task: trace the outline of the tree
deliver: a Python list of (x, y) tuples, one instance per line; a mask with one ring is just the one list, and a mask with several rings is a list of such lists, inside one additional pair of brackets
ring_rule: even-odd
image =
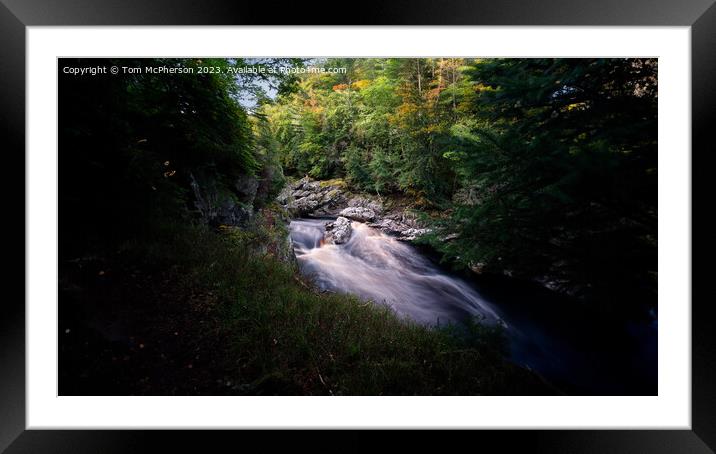
[(458, 166), (463, 188), (472, 188), (479, 195), (478, 200), (458, 201), (451, 217), (442, 223), (444, 229), (459, 233), (459, 239), (441, 247), (449, 256), (458, 257), (465, 264), (480, 262), (498, 268), (513, 268), (536, 274), (568, 273), (583, 284), (608, 288), (655, 288), (656, 244), (656, 61), (648, 59), (492, 59), (476, 63), (466, 72), (479, 93), (473, 103), (470, 116), (452, 128), (459, 144), (452, 156)]

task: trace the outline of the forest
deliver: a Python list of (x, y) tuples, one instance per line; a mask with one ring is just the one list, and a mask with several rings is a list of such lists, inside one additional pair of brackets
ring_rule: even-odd
[[(655, 386), (655, 361), (642, 376), (628, 370), (616, 374), (614, 388), (600, 389), (564, 377), (572, 373), (535, 365), (515, 354), (509, 309), (527, 315), (550, 310), (544, 301), (557, 300), (596, 331), (617, 340), (593, 354), (573, 345), (568, 356), (605, 363), (619, 352), (654, 357), (655, 331), (648, 342), (628, 337), (644, 322), (655, 328), (657, 309), (657, 59), (334, 58), (196, 59), (60, 59), (59, 68), (101, 66), (175, 68), (182, 70), (86, 75), (59, 70), (59, 278), (60, 394), (369, 394), (518, 394), (651, 393)], [(415, 276), (450, 279), (442, 294), (479, 302), (455, 323), (423, 323), (355, 291), (336, 291), (338, 277), (328, 288), (307, 271), (307, 257), (332, 239), (334, 251), (367, 247), (370, 237), (377, 237), (403, 265), (369, 275), (376, 280), (415, 266)], [(519, 288), (508, 300), (519, 302), (519, 309), (494, 308), (508, 323), (490, 323), (478, 307), (491, 290)], [(300, 250), (300, 228), (319, 227), (317, 241)], [(614, 359), (613, 370), (634, 368), (632, 358)], [(347, 215), (347, 240), (337, 239)], [(306, 68), (341, 68), (334, 73)], [(440, 295), (424, 303), (440, 304)]]

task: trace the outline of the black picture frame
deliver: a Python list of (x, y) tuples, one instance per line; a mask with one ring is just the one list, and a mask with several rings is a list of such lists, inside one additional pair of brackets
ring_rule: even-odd
[[(598, 2), (586, 0), (512, 0), (372, 1), (362, 2), (345, 13), (332, 2), (293, 3), (172, 0), (87, 0), (61, 1), (39, 0), (0, 0), (0, 141), (7, 168), (22, 181), (2, 178), (6, 220), (11, 226), (4, 240), (17, 246), (16, 258), (20, 256), (20, 235), (26, 239), (25, 206), (25, 33), (28, 26), (92, 25), (97, 26), (137, 25), (287, 25), (291, 24), (332, 25), (506, 25), (635, 26), (690, 26), (692, 75), (692, 105), (692, 178), (704, 180), (709, 167), (700, 162), (710, 149), (710, 117), (716, 104), (716, 89), (712, 79), (716, 76), (716, 8), (713, 0), (609, 0)], [(25, 307), (24, 288), (19, 295), (3, 298), (0, 332), (0, 450), (9, 453), (40, 452), (118, 452), (168, 451), (216, 452), (221, 445), (233, 450), (259, 443), (266, 448), (295, 448), (302, 444), (346, 451), (361, 451), (374, 447), (375, 432), (332, 431), (325, 435), (306, 432), (286, 432), (276, 433), (236, 431), (169, 431), (25, 430)], [(692, 430), (537, 430), (509, 432), (489, 430), (451, 434), (428, 432), (380, 433), (382, 447), (407, 450), (415, 446), (426, 448), (453, 444), (455, 435), (474, 446), (494, 446), (506, 452), (521, 447), (536, 452), (713, 452), (716, 448), (716, 350), (711, 322), (714, 314), (713, 304), (706, 299), (692, 298)], [(25, 262), (8, 262), (5, 281), (17, 287), (25, 280)], [(700, 229), (712, 231), (712, 221), (700, 216)], [(711, 249), (699, 248), (697, 256), (706, 255)], [(318, 16), (319, 11), (328, 11), (330, 16)], [(21, 201), (18, 188), (24, 188)], [(699, 156), (694, 167), (693, 156)]]

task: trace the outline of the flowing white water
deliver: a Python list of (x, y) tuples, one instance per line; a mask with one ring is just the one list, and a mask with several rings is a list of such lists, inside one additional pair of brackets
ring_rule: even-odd
[(375, 303), (388, 305), (399, 315), (430, 326), (462, 322), (472, 317), (483, 317), (486, 323), (501, 323), (509, 340), (511, 361), (526, 365), (573, 394), (655, 394), (657, 389), (656, 356), (656, 327), (637, 325), (625, 329), (608, 317), (546, 290), (508, 280), (486, 285), (471, 284), (438, 268), (411, 246), (359, 222), (352, 222), (353, 233), (349, 241), (341, 245), (325, 243), (325, 219), (299, 219), (291, 222), (290, 234), (302, 274), (311, 276), (319, 287), (331, 291), (350, 293)]
[(354, 294), (378, 304), (386, 304), (402, 316), (410, 318), (422, 324), (433, 325), (464, 321), (471, 317), (484, 317), (484, 322), (493, 323), (500, 321), (494, 309), (468, 284), (439, 270), (410, 246), (362, 223), (352, 222), (353, 232), (349, 241), (340, 245), (324, 243), (326, 220), (310, 219), (299, 219), (291, 222), (290, 229), (295, 251), (302, 273), (311, 276), (321, 289)]

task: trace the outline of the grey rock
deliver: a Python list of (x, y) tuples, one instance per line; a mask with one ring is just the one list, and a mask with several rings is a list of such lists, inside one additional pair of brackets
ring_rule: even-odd
[(339, 217), (333, 222), (326, 223), (326, 239), (336, 244), (343, 244), (349, 240), (352, 234), (352, 230), (351, 221), (344, 217)]
[(345, 198), (343, 195), (341, 190), (337, 189), (331, 189), (327, 191), (323, 196), (322, 200), (324, 204), (332, 204), (341, 203), (345, 202)]
[(308, 197), (304, 197), (293, 201), (288, 204), (288, 209), (300, 216), (311, 214), (320, 204), (320, 200), (312, 199)]
[(288, 185), (283, 188), (279, 194), (276, 199), (280, 204), (285, 206), (294, 200), (293, 191), (291, 186)]
[(486, 264), (483, 262), (471, 262), (469, 265), (470, 270), (476, 274), (481, 274), (484, 272)]
[[(293, 216), (338, 216), (352, 220), (367, 223), (397, 237), (398, 239), (408, 241), (413, 240), (431, 231), (421, 226), (416, 215), (408, 211), (399, 210), (387, 212), (381, 202), (364, 195), (354, 196), (337, 185), (330, 185), (305, 177), (289, 185), (282, 191), (277, 200), (289, 210)], [(344, 237), (341, 230), (337, 243), (343, 241)], [(331, 223), (326, 229), (330, 231), (335, 223)], [(347, 221), (341, 221), (340, 226)], [(331, 234), (334, 239), (336, 234)]]
[(320, 181), (315, 181), (307, 177), (286, 186), (277, 199), (277, 201), (286, 207), (293, 215), (302, 216), (335, 216), (346, 205), (346, 198), (343, 191), (337, 185), (322, 185)]
[(315, 192), (321, 190), (320, 182), (316, 181), (312, 181), (304, 184), (303, 187), (304, 190), (309, 191)]
[(249, 205), (242, 204), (228, 198), (225, 198), (218, 207), (217, 211), (212, 223), (222, 225), (240, 226), (245, 224), (253, 217), (253, 208)]
[(218, 225), (241, 226), (246, 224), (254, 215), (253, 208), (251, 204), (240, 201), (237, 197), (225, 188), (223, 190), (218, 187), (215, 179), (207, 177), (197, 178), (190, 172), (190, 185), (194, 194), (194, 203), (204, 223), (211, 225)]
[(256, 196), (259, 185), (259, 181), (255, 177), (247, 175), (243, 175), (236, 180), (234, 185), (240, 200), (246, 204), (252, 205)]
[(354, 197), (348, 201), (347, 205), (350, 207), (358, 207), (367, 208), (378, 214), (382, 213), (384, 209), (382, 203), (363, 197)]
[(407, 241), (415, 240), (417, 238), (421, 236), (431, 232), (431, 229), (419, 228), (408, 228), (401, 233), (399, 239)]
[(380, 222), (369, 224), (370, 226), (378, 228), (384, 232), (395, 236), (400, 240), (407, 241), (411, 241), (421, 236), (431, 232), (431, 229), (423, 228), (417, 228), (394, 219), (388, 218), (383, 218)]
[(294, 183), (293, 188), (295, 190), (299, 190), (303, 189), (305, 185), (311, 182), (310, 178), (306, 176), (306, 177), (303, 178)]
[(349, 206), (341, 211), (340, 214), (342, 216), (362, 222), (365, 222), (374, 220), (376, 216), (374, 211), (369, 208), (359, 207), (353, 207)]
[(391, 234), (400, 234), (406, 228), (402, 228), (400, 224), (392, 219), (386, 218), (378, 223), (371, 225), (379, 228), (385, 232)]
[(414, 228), (418, 228), (420, 227), (418, 223), (417, 217), (415, 214), (406, 211), (401, 213), (399, 219), (401, 224), (407, 225), (409, 227)]

